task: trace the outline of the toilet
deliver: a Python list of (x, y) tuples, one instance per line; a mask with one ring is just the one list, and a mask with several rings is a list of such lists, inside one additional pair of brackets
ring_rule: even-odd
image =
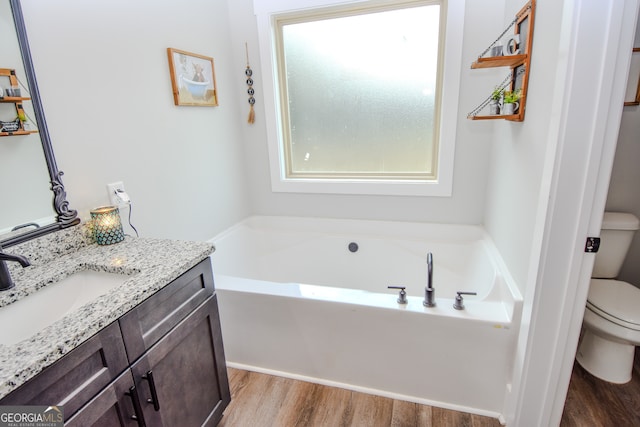
[(601, 232), (601, 244), (595, 260), (583, 323), (583, 331), (576, 357), (581, 366), (591, 374), (608, 382), (622, 384), (631, 380), (634, 359), (635, 347), (640, 345), (640, 289), (624, 281), (615, 280), (623, 263), (634, 235), (640, 225), (640, 221), (633, 214), (612, 212), (605, 212)]

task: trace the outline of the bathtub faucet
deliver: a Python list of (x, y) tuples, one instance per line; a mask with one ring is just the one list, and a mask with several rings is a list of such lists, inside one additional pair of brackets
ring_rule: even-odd
[(430, 251), (427, 255), (427, 285), (425, 289), (425, 298), (422, 304), (427, 307), (433, 307), (436, 305), (435, 298), (435, 290), (433, 287), (433, 256)]

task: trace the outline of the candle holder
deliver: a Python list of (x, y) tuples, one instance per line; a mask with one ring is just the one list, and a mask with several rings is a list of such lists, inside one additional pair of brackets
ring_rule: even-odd
[(113, 206), (103, 206), (90, 211), (90, 213), (93, 223), (94, 237), (98, 245), (108, 245), (120, 242), (124, 240), (124, 234), (118, 208)]

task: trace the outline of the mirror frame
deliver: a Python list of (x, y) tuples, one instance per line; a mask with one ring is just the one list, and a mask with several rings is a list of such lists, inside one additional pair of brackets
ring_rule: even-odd
[(9, 247), (37, 237), (76, 225), (80, 222), (77, 211), (70, 209), (66, 196), (66, 191), (61, 179), (63, 172), (58, 170), (44, 114), (29, 46), (20, 0), (10, 0), (10, 4), (23, 63), (30, 92), (32, 105), (38, 126), (41, 142), (48, 169), (53, 197), (53, 206), (56, 216), (56, 222), (0, 241), (1, 247)]

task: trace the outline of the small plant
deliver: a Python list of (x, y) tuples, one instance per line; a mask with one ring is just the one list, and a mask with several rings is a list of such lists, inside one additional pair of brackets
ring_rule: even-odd
[(515, 103), (520, 100), (522, 93), (521, 94), (521, 89), (519, 89), (515, 91), (504, 91), (504, 101), (502, 101), (506, 104), (511, 103)]
[(504, 92), (504, 89), (497, 87), (496, 87), (492, 93), (491, 95), (491, 99), (495, 101), (499, 101), (502, 97)]

